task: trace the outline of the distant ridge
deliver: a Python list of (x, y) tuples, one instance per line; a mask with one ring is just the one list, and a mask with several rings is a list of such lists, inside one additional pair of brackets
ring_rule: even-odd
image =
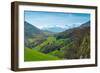
[(81, 27), (90, 27), (90, 21), (87, 22), (81, 25)]
[(78, 27), (70, 29), (68, 29), (63, 32), (57, 34), (57, 37), (61, 38), (59, 37), (65, 38), (69, 38), (67, 37), (72, 38), (74, 38), (78, 36), (79, 35), (84, 35), (85, 33), (89, 33), (90, 29), (90, 21), (87, 22), (83, 24)]
[(55, 26), (55, 27), (46, 28), (42, 29), (50, 32), (57, 33), (65, 31), (67, 29), (59, 27)]

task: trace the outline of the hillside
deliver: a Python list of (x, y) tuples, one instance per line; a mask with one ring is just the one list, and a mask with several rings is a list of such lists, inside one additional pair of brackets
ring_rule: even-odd
[(90, 21), (89, 21), (85, 23), (80, 26), (81, 27), (90, 27)]
[(33, 25), (25, 21), (24, 24), (24, 36), (27, 37), (33, 37), (33, 35), (38, 34), (42, 34), (43, 32), (39, 29)]
[[(38, 28), (32, 25), (33, 25), (25, 21), (24, 23), (24, 45), (26, 47), (32, 48), (34, 46), (33, 41), (38, 43), (38, 41), (41, 41), (42, 42), (45, 39), (43, 38), (44, 37), (44, 33), (39, 29)], [(37, 38), (40, 38), (40, 39), (37, 39)], [(34, 40), (32, 41), (32, 40)], [(35, 39), (34, 39), (35, 38)], [(32, 40), (31, 39), (32, 39)], [(42, 40), (42, 41), (41, 40)], [(32, 45), (33, 44), (33, 45)]]
[(36, 61), (43, 60), (41, 61), (48, 60), (59, 60), (59, 58), (58, 57), (47, 54), (42, 53), (35, 50), (29, 49), (30, 48), (25, 48), (24, 51), (25, 55), (24, 56), (24, 60), (27, 61)]
[(56, 35), (57, 38), (59, 39), (63, 38), (64, 39), (69, 38), (70, 40), (69, 44), (67, 46), (63, 47), (63, 50), (66, 50), (64, 52), (65, 54), (65, 58), (71, 58), (69, 59), (73, 58), (71, 59), (76, 58), (76, 59), (79, 58), (89, 58), (90, 56), (90, 22), (91, 21), (87, 22), (76, 28), (70, 29)]

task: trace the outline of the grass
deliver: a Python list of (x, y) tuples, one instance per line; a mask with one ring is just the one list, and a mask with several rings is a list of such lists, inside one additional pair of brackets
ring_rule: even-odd
[(24, 51), (24, 61), (41, 61), (54, 60), (59, 60), (61, 58), (58, 58), (58, 57), (47, 54), (45, 54), (35, 50), (27, 48), (25, 48)]
[(59, 57), (59, 58), (63, 59), (64, 53), (61, 51), (55, 50), (55, 51), (48, 53), (48, 54)]

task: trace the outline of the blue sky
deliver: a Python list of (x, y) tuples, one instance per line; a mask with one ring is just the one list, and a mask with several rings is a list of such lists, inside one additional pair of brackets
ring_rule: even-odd
[(80, 26), (82, 24), (90, 20), (90, 14), (78, 13), (70, 13), (56, 12), (46, 12), (32, 11), (25, 11), (24, 13), (25, 17), (25, 21), (26, 21), (35, 26), (39, 28), (40, 29), (46, 28), (57, 27), (66, 28), (67, 29), (68, 28)]

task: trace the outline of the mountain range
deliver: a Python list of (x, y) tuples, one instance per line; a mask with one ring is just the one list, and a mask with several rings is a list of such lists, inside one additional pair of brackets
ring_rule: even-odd
[(66, 30), (66, 28), (63, 28), (55, 26), (55, 27), (44, 28), (41, 30), (45, 30), (50, 32), (57, 33), (62, 32)]

